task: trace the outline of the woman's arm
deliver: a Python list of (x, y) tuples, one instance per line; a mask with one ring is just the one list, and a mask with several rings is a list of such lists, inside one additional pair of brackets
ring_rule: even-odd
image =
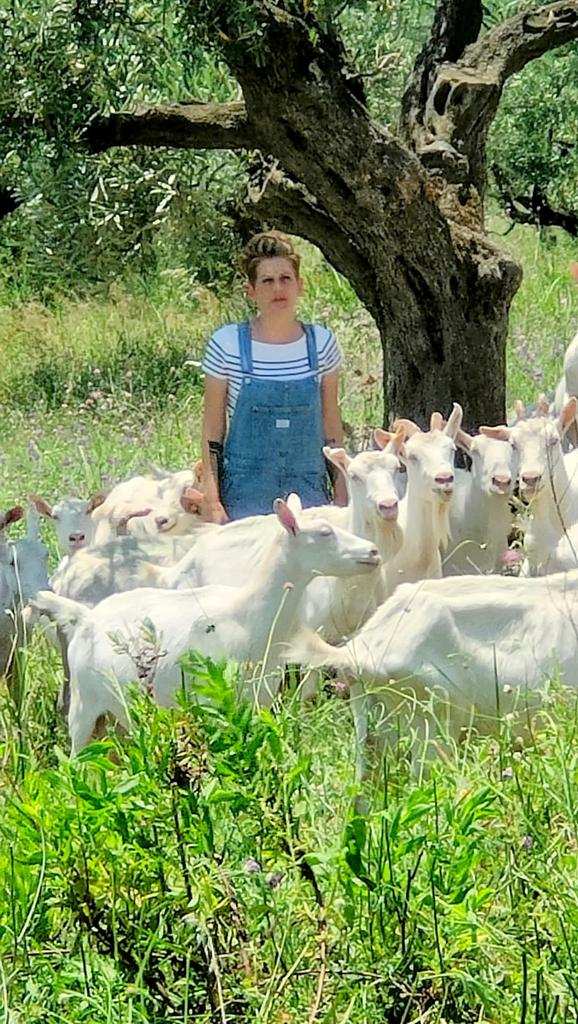
[(211, 444), (223, 445), (226, 429), (226, 409), (228, 381), (205, 374), (204, 409), (202, 427), (202, 449), (204, 493), (205, 497), (202, 510), (204, 521), (218, 523), (227, 522), (228, 518), (222, 504), (219, 489), (217, 452), (211, 448)]
[[(333, 447), (342, 445), (343, 431), (338, 402), (339, 372), (337, 370), (324, 375), (321, 379), (321, 394), (324, 443)], [(347, 487), (342, 473), (338, 471), (333, 477), (334, 497), (336, 505), (347, 505), (348, 501)]]

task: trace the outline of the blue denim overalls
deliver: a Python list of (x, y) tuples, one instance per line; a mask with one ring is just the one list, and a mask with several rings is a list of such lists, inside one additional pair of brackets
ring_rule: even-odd
[[(221, 486), (221, 500), (229, 516), (234, 520), (248, 515), (272, 513), (273, 500), (294, 491), (298, 493), (304, 506), (323, 504), (329, 500), (327, 469), (322, 451), (323, 437), (321, 397), (318, 372), (306, 379), (286, 381), (261, 379), (253, 376), (251, 329), (249, 322), (238, 325), (242, 383), (224, 446)], [(318, 371), (318, 357), (313, 327), (306, 323), (305, 330), (309, 365), (312, 371)]]

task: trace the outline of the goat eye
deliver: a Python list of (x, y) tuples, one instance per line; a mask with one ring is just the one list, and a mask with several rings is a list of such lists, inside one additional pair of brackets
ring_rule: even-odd
[(350, 479), (355, 482), (359, 482), (360, 480), (359, 476), (356, 472), (352, 472), (348, 475), (350, 475)]
[(330, 527), (328, 526), (324, 526), (320, 528), (320, 535), (326, 537), (331, 535), (332, 531)]

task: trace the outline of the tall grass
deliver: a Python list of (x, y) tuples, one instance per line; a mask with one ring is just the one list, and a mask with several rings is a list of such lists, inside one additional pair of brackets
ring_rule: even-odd
[[(345, 701), (326, 700), (306, 712), (288, 695), (274, 716), (237, 700), (235, 670), (198, 661), (189, 663), (189, 688), (179, 710), (164, 711), (137, 694), (130, 741), (113, 737), (93, 744), (72, 762), (66, 757), (52, 707), (53, 677), (40, 660), (29, 664), (23, 713), (18, 716), (5, 698), (1, 706), (0, 879), (4, 896), (0, 909), (0, 961), (3, 966), (4, 1012), (35, 1024), (63, 1015), (67, 1021), (239, 1021), (464, 1022), (572, 1021), (578, 1011), (575, 965), (578, 955), (576, 855), (578, 824), (575, 798), (577, 711), (576, 696), (551, 688), (533, 748), (514, 754), (507, 725), (496, 740), (472, 740), (455, 758), (435, 767), (429, 779), (411, 783), (402, 751), (388, 753), (380, 787), (368, 790), (365, 814), (355, 811), (349, 712)], [(196, 704), (193, 693), (210, 699), (208, 706)]]

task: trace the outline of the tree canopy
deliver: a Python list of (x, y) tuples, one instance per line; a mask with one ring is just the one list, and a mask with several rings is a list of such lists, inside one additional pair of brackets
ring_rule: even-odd
[[(366, 0), (202, 0), (165, 2), (160, 12), (148, 2), (62, 2), (13, 5), (2, 13), (8, 40), (1, 81), (4, 133), (1, 181), (8, 206), (19, 207), (5, 222), (33, 224), (32, 239), (59, 257), (77, 247), (83, 272), (105, 275), (118, 265), (118, 256), (152, 262), (179, 218), (187, 225), (179, 239), (197, 239), (190, 257), (209, 278), (220, 270), (227, 230), (273, 223), (312, 240), (351, 282), (377, 323), (383, 338), (388, 408), (424, 414), (427, 404), (462, 398), (477, 419), (487, 408), (479, 397), (492, 372), (498, 382), (493, 414), (503, 406), (504, 344), (508, 308), (521, 276), (516, 263), (490, 243), (483, 225), (492, 165), (497, 193), (513, 217), (546, 222), (554, 217), (572, 232), (576, 207), (574, 94), (578, 1), (563, 0), (540, 7), (500, 0), (488, 7), (477, 0), (439, 0), (436, 7)], [(469, 385), (453, 368), (462, 349), (472, 354), (481, 347), (485, 358), (468, 361)], [(3, 229), (14, 253), (20, 244), (11, 227)], [(539, 117), (546, 103), (553, 115)]]

